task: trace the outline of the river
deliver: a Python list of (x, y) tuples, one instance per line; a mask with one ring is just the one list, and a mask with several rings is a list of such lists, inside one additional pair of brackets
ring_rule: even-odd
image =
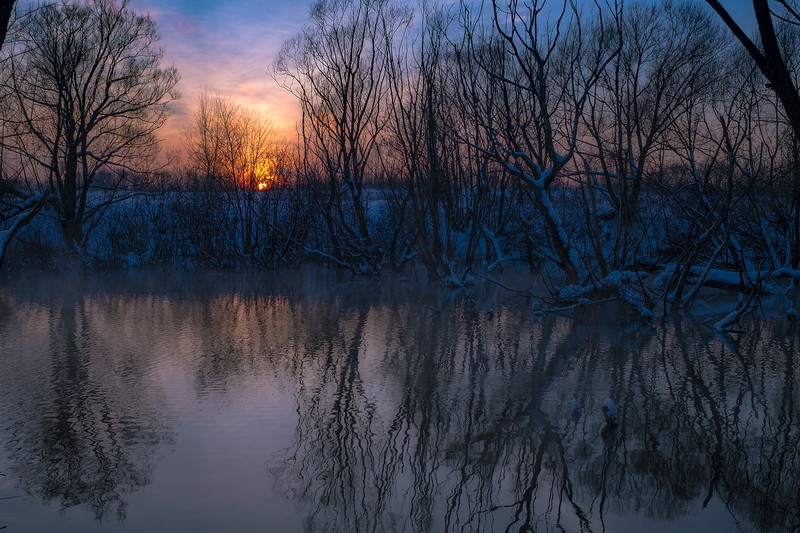
[[(537, 314), (530, 301), (489, 282), (455, 293), (413, 276), (386, 275), (377, 280), (354, 280), (343, 274), (312, 268), (275, 273), (167, 272), (25, 274), (0, 281), (0, 528), (16, 531), (276, 531), (363, 532), (386, 531), (633, 531), (787, 531), (800, 528), (800, 346), (796, 329), (785, 320), (753, 317), (735, 339), (723, 338), (691, 316), (644, 323), (609, 305), (563, 316)], [(601, 407), (608, 397), (618, 406), (619, 427), (609, 427)]]

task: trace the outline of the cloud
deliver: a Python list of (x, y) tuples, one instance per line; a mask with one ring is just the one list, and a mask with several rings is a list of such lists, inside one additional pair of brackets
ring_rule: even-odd
[(175, 30), (182, 36), (186, 38), (190, 37), (197, 32), (197, 26), (189, 19), (179, 14), (175, 14), (174, 26)]

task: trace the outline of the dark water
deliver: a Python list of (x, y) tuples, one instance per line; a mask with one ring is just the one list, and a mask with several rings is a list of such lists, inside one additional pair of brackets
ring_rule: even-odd
[[(479, 531), (789, 531), (800, 528), (800, 348), (795, 331), (781, 321), (750, 322), (741, 338), (726, 342), (690, 319), (649, 326), (628, 323), (611, 307), (570, 317), (534, 316), (528, 303), (494, 286), (473, 288), (470, 298), (413, 280), (354, 281), (312, 270), (238, 277), (227, 274), (42, 275), (3, 280), (0, 285), (0, 526), (9, 531)], [(620, 428), (608, 430), (600, 405), (610, 395), (620, 408)], [(571, 413), (572, 397), (583, 407), (579, 415)]]

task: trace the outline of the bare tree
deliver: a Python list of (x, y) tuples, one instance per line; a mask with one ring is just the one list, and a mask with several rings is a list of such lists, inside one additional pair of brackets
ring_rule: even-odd
[(11, 18), (16, 0), (0, 0), (0, 49), (5, 41), (5, 40), (9, 23)]
[(794, 25), (800, 25), (800, 9), (795, 0), (777, 0), (777, 4), (783, 9), (779, 12), (770, 7), (768, 0), (753, 0), (753, 10), (757, 24), (760, 43), (753, 42), (731, 16), (718, 0), (706, 0), (709, 6), (714, 10), (736, 38), (744, 47), (768, 82), (771, 88), (779, 98), (796, 137), (800, 138), (800, 94), (787, 65), (787, 60), (780, 45), (774, 19)]
[[(776, 94), (774, 98), (761, 97), (766, 104), (756, 110), (760, 130), (759, 141), (764, 142), (771, 140), (777, 141), (776, 151), (771, 159), (770, 179), (766, 185), (771, 185), (766, 198), (769, 202), (767, 217), (772, 219), (771, 225), (777, 234), (778, 241), (784, 240), (783, 249), (786, 263), (793, 269), (800, 269), (800, 138), (790, 124), (787, 125), (783, 114), (779, 112), (782, 107), (781, 101)], [(784, 54), (787, 66), (796, 85), (800, 71), (800, 25), (784, 24), (779, 34), (779, 45)], [(769, 249), (770, 243), (769, 232), (760, 228)], [(761, 92), (770, 89), (759, 88)], [(780, 261), (772, 261), (777, 266)], [(758, 208), (764, 209), (764, 204)]]
[(369, 196), (366, 188), (387, 120), (387, 46), (409, 21), (407, 10), (393, 8), (387, 0), (335, 0), (315, 3), (310, 12), (311, 21), (301, 33), (285, 43), (272, 72), (300, 101), (302, 113), (302, 129), (306, 160), (305, 172), (325, 219), (328, 249), (308, 248), (310, 253), (359, 272), (379, 272), (384, 252), (374, 237), (369, 222)]
[[(487, 131), (492, 144), (488, 152), (522, 182), (540, 220), (530, 222), (541, 226), (548, 242), (540, 252), (562, 270), (568, 283), (577, 281), (583, 264), (578, 249), (570, 240), (560, 214), (552, 199), (553, 188), (576, 154), (581, 119), (588, 98), (600, 75), (619, 50), (613, 43), (611, 30), (617, 19), (617, 13), (608, 14), (598, 10), (597, 27), (592, 30), (600, 35), (600, 39), (589, 39), (577, 8), (564, 2), (554, 14), (545, 10), (545, 2), (536, 0), (530, 3), (491, 0), (492, 30), (485, 31), (481, 40), (481, 16), (473, 17), (468, 8), (464, 8), (466, 37), (473, 51), (471, 59), (494, 79), (499, 89), (485, 104), (476, 98), (475, 104), (484, 108), (475, 117)], [(467, 77), (462, 82), (468, 89), (472, 81)]]
[(277, 176), (276, 159), (276, 148), (272, 124), (263, 116), (238, 104), (227, 98), (203, 93), (200, 97), (194, 116), (194, 126), (186, 133), (190, 161), (195, 170), (203, 173), (206, 180), (212, 181), (225, 193), (227, 200), (226, 213), (230, 216), (229, 224), (234, 225), (233, 246), (242, 255), (253, 259), (259, 247), (262, 228), (258, 224), (259, 192), (270, 188)]
[[(675, 121), (686, 111), (686, 103), (713, 89), (718, 76), (720, 56), (718, 52), (725, 49), (718, 28), (709, 15), (696, 5), (664, 3), (659, 5), (637, 4), (626, 6), (620, 25), (620, 52), (602, 74), (592, 92), (583, 119), (590, 137), (581, 149), (581, 164), (586, 174), (588, 193), (592, 197), (588, 207), (594, 228), (591, 238), (602, 275), (606, 275), (609, 269), (630, 268), (633, 252), (640, 243), (641, 235), (633, 234), (633, 224), (640, 220), (639, 203), (646, 177), (651, 173), (654, 160), (670, 156), (664, 153), (667, 135)], [(609, 257), (604, 257), (606, 244), (603, 240), (603, 232), (612, 240)]]
[[(61, 2), (31, 9), (20, 22), (19, 37), (11, 48), (8, 73), (3, 76), (2, 87), (7, 93), (3, 119), (6, 130), (6, 148), (14, 154), (20, 164), (32, 164), (39, 187), (53, 190), (53, 204), (69, 250), (83, 247), (88, 234), (117, 195), (128, 171), (137, 170), (136, 165), (152, 159), (158, 146), (154, 133), (167, 119), (168, 103), (179, 96), (174, 88), (180, 76), (174, 67), (161, 68), (163, 50), (155, 46), (158, 36), (154, 21), (131, 10), (127, 1), (94, 0), (84, 3)], [(117, 171), (116, 179), (99, 191), (95, 198), (90, 197), (98, 172), (107, 169)]]
[[(5, 229), (0, 230), (0, 267), (2, 267), (6, 252), (14, 236), (26, 225), (31, 222), (46, 204), (49, 195), (45, 193), (34, 195), (26, 195), (15, 188), (6, 177), (3, 162), (2, 146), (0, 146), (0, 223), (4, 223)], [(4, 43), (16, 0), (0, 0), (0, 50)]]
[[(464, 106), (459, 103), (450, 109), (449, 103), (458, 99), (452, 88), (454, 63), (447, 38), (447, 31), (454, 17), (443, 9), (426, 4), (422, 6), (418, 32), (410, 32), (396, 49), (389, 49), (391, 58), (389, 71), (391, 106), (389, 123), (391, 155), (389, 161), (394, 164), (393, 174), (400, 176), (403, 206), (408, 212), (407, 226), (415, 257), (420, 258), (432, 279), (442, 279), (449, 285), (462, 285), (474, 255), (475, 233), (480, 234), (480, 226), (472, 223), (473, 216), (481, 211), (475, 204), (471, 180), (476, 174), (472, 168), (455, 131), (460, 128), (452, 111)], [(458, 172), (456, 160), (471, 168), (466, 172)], [(460, 246), (464, 241), (470, 241), (467, 250)]]

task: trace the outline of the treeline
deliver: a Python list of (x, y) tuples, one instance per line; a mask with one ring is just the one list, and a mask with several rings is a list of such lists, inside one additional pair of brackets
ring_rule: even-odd
[[(183, 170), (147, 174), (155, 136), (178, 78), (175, 70), (161, 67), (153, 22), (118, 4), (99, 0), (79, 5), (64, 3), (38, 9), (23, 17), (3, 56), (3, 227), (9, 235), (36, 206), (42, 210), (37, 232), (50, 221), (61, 229), (63, 248), (102, 262), (279, 266), (315, 259), (366, 275), (414, 262), (450, 285), (466, 285), (474, 272), (491, 272), (514, 260), (545, 273), (562, 299), (578, 299), (609, 291), (642, 312), (691, 303), (704, 283), (742, 292), (736, 321), (775, 275), (796, 276), (800, 263), (800, 184), (797, 136), (765, 66), (727, 30), (707, 5), (699, 2), (645, 2), (576, 6), (566, 2), (493, 2), (411, 6), (386, 0), (334, 0), (315, 3), (303, 31), (285, 43), (269, 74), (297, 97), (301, 111), (296, 144), (278, 143), (265, 119), (221, 96), (202, 95), (186, 138), (188, 161)], [(770, 14), (776, 49), (796, 92), (800, 37), (794, 11)], [(38, 239), (20, 234), (15, 253), (22, 255)], [(99, 171), (111, 171), (117, 180), (97, 187)], [(142, 174), (154, 178), (135, 186), (127, 181)], [(657, 283), (644, 282), (646, 272), (659, 271)]]
[[(515, 257), (557, 270), (566, 282), (585, 285), (621, 271), (638, 271), (645, 265), (672, 263), (674, 275), (668, 284), (673, 299), (683, 299), (687, 281), (698, 268), (724, 267), (746, 273), (764, 268), (797, 267), (800, 260), (798, 233), (799, 184), (796, 174), (797, 142), (780, 103), (752, 60), (705, 5), (694, 3), (632, 3), (619, 10), (588, 7), (582, 12), (566, 3), (485, 2), (477, 7), (406, 9), (390, 2), (335, 2), (318, 3), (305, 30), (285, 45), (274, 67), (275, 75), (297, 96), (303, 111), (303, 176), (324, 218), (327, 238), (318, 253), (355, 270), (372, 271), (415, 257), (435, 277), (459, 284), (476, 268), (492, 269)], [(368, 210), (369, 181), (379, 179), (387, 185), (391, 232), (383, 224), (370, 228)], [(792, 72), (796, 68), (798, 36), (795, 25), (782, 24), (778, 36)], [(392, 240), (378, 240), (380, 230)]]

